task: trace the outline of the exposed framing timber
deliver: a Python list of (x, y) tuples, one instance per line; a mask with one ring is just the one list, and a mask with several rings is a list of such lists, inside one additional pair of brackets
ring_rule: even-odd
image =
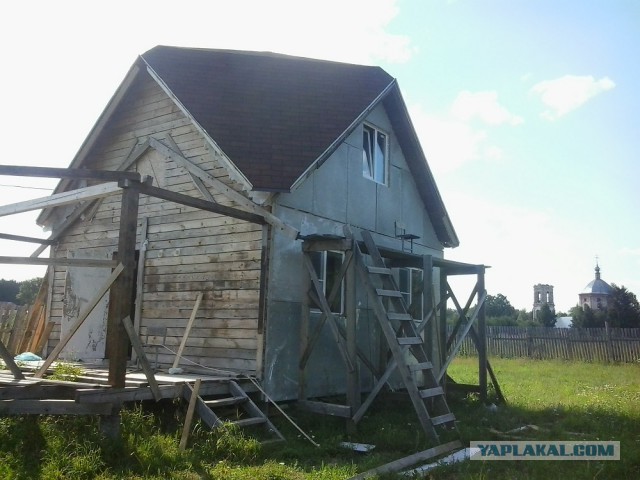
[(110, 260), (90, 259), (55, 258), (23, 257), (14, 257), (0, 256), (0, 264), (13, 264), (36, 265), (66, 266), (81, 267), (96, 267), (113, 268), (117, 266), (119, 262)]
[(92, 170), (86, 169), (64, 168), (38, 167), (24, 166), (0, 165), (0, 175), (51, 178), (82, 179), (91, 179), (112, 182), (123, 180), (141, 181), (141, 174), (134, 172), (120, 172), (109, 170)]
[[(341, 355), (346, 366), (348, 372), (352, 372), (356, 367), (351, 360), (347, 352), (347, 347), (344, 337), (340, 334), (334, 314), (331, 311), (330, 304), (324, 294), (312, 263), (308, 255), (303, 254), (303, 262), (307, 270), (317, 297), (319, 301), (319, 306), (322, 312), (322, 318), (308, 346), (306, 351), (301, 360), (303, 367), (309, 357), (315, 341), (314, 337), (319, 336), (319, 332), (324, 324), (322, 319), (326, 319), (337, 343)], [(329, 296), (334, 298), (340, 290), (340, 285), (348, 267), (348, 265), (351, 260), (351, 255), (348, 260), (346, 255), (339, 272), (333, 289)]]
[(143, 184), (135, 186), (140, 193), (176, 203), (207, 211), (258, 224), (264, 224), (265, 220), (262, 216), (240, 210), (235, 208), (229, 207), (175, 192), (168, 190)]
[[(148, 240), (147, 236), (148, 232), (148, 217), (144, 217), (142, 220), (138, 263), (137, 266), (136, 291), (135, 306), (133, 323), (135, 332), (139, 335), (142, 315), (142, 308), (144, 292), (143, 290), (144, 284), (146, 251), (148, 247)], [(132, 361), (136, 361), (136, 353), (132, 351)]]
[(487, 295), (485, 290), (479, 298), (475, 309), (464, 328), (458, 340), (450, 351), (436, 378), (439, 383), (446, 372), (449, 365), (455, 357), (462, 344), (464, 339), (473, 325), (478, 316), (487, 296)]
[[(192, 181), (196, 187), (205, 199), (213, 203), (216, 203), (215, 199), (202, 180), (198, 177), (194, 175), (191, 171), (187, 170), (187, 174), (188, 173)], [(168, 144), (169, 148), (177, 153), (182, 159), (186, 159), (182, 153), (180, 149), (170, 134), (166, 135), (165, 140)]]
[(133, 349), (136, 351), (138, 360), (146, 377), (155, 400), (159, 401), (163, 398), (160, 390), (153, 371), (146, 356), (142, 343), (137, 333), (134, 329), (134, 327), (129, 316), (127, 316), (121, 320), (125, 329), (125, 330), (131, 342)]
[(64, 192), (31, 200), (16, 203), (0, 207), (0, 216), (4, 216), (52, 207), (66, 205), (85, 200), (90, 200), (116, 194), (120, 189), (117, 183), (111, 182), (107, 183)]
[(190, 174), (206, 183), (242, 207), (257, 215), (261, 216), (264, 220), (289, 237), (294, 239), (298, 238), (299, 232), (295, 229), (281, 220), (277, 217), (230, 187), (220, 180), (214, 177), (186, 158), (178, 151), (176, 151), (158, 140), (152, 138), (149, 140), (151, 146), (186, 169)]
[(20, 369), (15, 362), (12, 355), (7, 349), (3, 342), (0, 339), (0, 356), (13, 375), (16, 380), (24, 379), (25, 378), (23, 374)]
[(36, 243), (41, 244), (46, 246), (55, 244), (55, 242), (49, 239), (44, 239), (32, 237), (16, 235), (0, 233), (0, 239), (15, 241), (25, 242), (30, 243)]

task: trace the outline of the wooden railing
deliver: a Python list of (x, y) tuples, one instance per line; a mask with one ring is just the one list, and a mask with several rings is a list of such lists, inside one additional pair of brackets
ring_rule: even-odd
[[(512, 358), (557, 359), (596, 362), (640, 362), (640, 328), (562, 328), (490, 326), (486, 328), (487, 346), (488, 355), (499, 357)], [(477, 352), (470, 339), (465, 339), (458, 355), (476, 356)], [(452, 327), (448, 327), (449, 335)]]

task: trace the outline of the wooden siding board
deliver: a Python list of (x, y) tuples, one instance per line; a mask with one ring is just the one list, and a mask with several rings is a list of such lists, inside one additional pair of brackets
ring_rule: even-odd
[[(262, 226), (141, 195), (139, 207), (139, 218), (148, 217), (148, 249), (145, 264), (144, 298), (142, 308), (141, 335), (151, 325), (168, 326), (167, 347), (177, 350), (198, 292), (205, 292), (204, 298), (185, 348), (184, 356), (206, 367), (254, 372), (256, 367)], [(210, 174), (240, 192), (237, 183), (228, 178), (226, 170), (218, 164), (201, 135), (154, 82), (148, 81), (137, 87), (137, 96), (105, 127), (103, 136), (92, 151), (87, 167), (117, 170), (134, 146), (150, 135), (160, 139), (170, 135), (185, 156)], [(55, 256), (66, 257), (68, 252), (91, 246), (113, 250), (117, 249), (121, 195), (103, 200), (91, 218), (77, 223), (63, 236), (54, 252)], [(56, 321), (49, 345), (53, 347), (59, 338), (65, 291), (66, 270), (58, 267), (54, 272), (51, 319)], [(171, 161), (166, 161), (165, 186), (170, 190), (198, 198), (202, 197), (185, 169)], [(234, 202), (212, 189), (213, 198), (222, 205), (237, 207)], [(173, 354), (165, 350), (159, 356), (160, 363), (173, 363)], [(130, 169), (137, 170), (135, 162)]]

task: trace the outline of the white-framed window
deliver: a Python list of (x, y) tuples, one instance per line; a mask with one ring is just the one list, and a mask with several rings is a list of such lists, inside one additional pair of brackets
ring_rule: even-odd
[[(320, 252), (310, 252), (311, 260), (326, 298), (333, 288), (338, 279), (338, 275), (343, 262), (344, 256), (343, 252), (329, 251), (324, 251)], [(339, 293), (329, 307), (333, 313), (342, 314), (344, 310), (344, 283), (341, 282)], [(315, 305), (314, 309), (319, 310), (319, 305)]]
[(387, 184), (388, 170), (388, 135), (372, 126), (365, 124), (363, 127), (363, 176), (376, 182), (382, 184)]
[(398, 286), (407, 307), (407, 311), (414, 319), (423, 320), (423, 270), (414, 268), (398, 268)]

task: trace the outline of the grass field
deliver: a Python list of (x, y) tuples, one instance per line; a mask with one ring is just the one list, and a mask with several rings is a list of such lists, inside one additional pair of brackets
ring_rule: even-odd
[[(120, 441), (110, 441), (101, 436), (97, 418), (0, 417), (0, 479), (201, 479), (330, 479), (342, 479), (432, 446), (419, 429), (415, 416), (405, 393), (392, 393), (380, 398), (359, 425), (357, 434), (348, 437), (341, 419), (308, 415), (291, 408), (286, 411), (321, 447), (316, 447), (306, 440), (278, 414), (273, 419), (289, 441), (263, 448), (254, 440), (231, 428), (214, 433), (196, 425), (186, 452), (178, 450), (183, 410), (171, 404), (153, 405), (153, 411), (137, 407), (124, 412), (122, 435)], [(621, 444), (621, 461), (569, 461), (467, 462), (437, 469), (426, 478), (449, 479), (546, 479), (550, 478), (593, 479), (640, 479), (640, 364), (610, 365), (545, 361), (491, 359), (508, 403), (492, 412), (473, 395), (451, 399), (450, 404), (459, 421), (459, 433), (464, 443), (475, 440), (619, 440)], [(476, 359), (459, 358), (451, 365), (450, 374), (457, 381), (471, 383), (477, 379)], [(362, 454), (342, 449), (339, 445), (343, 440), (376, 445), (372, 453)], [(538, 427), (508, 437), (498, 434), (525, 425)]]

